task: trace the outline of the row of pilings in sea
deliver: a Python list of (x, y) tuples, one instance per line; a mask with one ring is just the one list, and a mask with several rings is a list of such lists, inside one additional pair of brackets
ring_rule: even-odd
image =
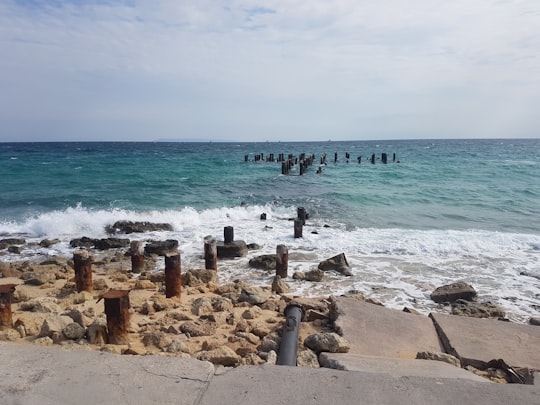
[[(248, 153), (244, 157), (244, 162), (256, 162), (281, 163), (281, 170), (283, 175), (290, 175), (294, 167), (298, 165), (299, 167), (297, 175), (304, 175), (307, 171), (309, 167), (313, 165), (317, 158), (315, 154), (310, 154), (302, 153), (298, 156), (291, 154), (287, 154), (287, 156), (283, 153), (278, 154), (270, 153), (266, 155), (263, 153), (255, 154), (253, 159), (251, 159)], [(379, 160), (384, 164), (388, 164), (390, 161), (388, 154), (383, 152), (378, 159), (374, 152), (368, 159), (369, 163), (374, 164)], [(320, 165), (316, 172), (316, 173), (321, 175), (323, 166), (327, 166), (329, 158), (325, 152), (320, 157)], [(345, 156), (345, 163), (349, 163), (353, 159), (350, 153), (346, 151)], [(391, 163), (400, 163), (396, 156), (396, 153), (392, 153)], [(339, 161), (339, 157), (338, 152), (335, 152), (333, 161), (336, 165)], [(362, 156), (360, 155), (355, 158), (358, 164), (362, 164)]]

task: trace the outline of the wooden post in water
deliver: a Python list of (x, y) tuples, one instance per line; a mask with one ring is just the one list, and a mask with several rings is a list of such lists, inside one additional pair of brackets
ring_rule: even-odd
[(297, 210), (297, 215), (298, 219), (302, 220), (302, 225), (305, 225), (305, 222), (307, 218), (307, 213), (304, 207), (298, 207)]
[(11, 305), (12, 297), (15, 290), (17, 284), (5, 284), (0, 286), (0, 330), (9, 329), (13, 328), (13, 323)]
[(176, 252), (165, 255), (165, 292), (166, 298), (176, 297), (181, 298), (181, 264), (180, 253)]
[(288, 248), (284, 245), (277, 245), (276, 250), (276, 274), (282, 278), (286, 278), (288, 275)]
[(224, 228), (224, 243), (232, 243), (234, 240), (234, 228), (231, 226), (227, 226), (225, 227)]
[(141, 241), (131, 241), (130, 245), (131, 255), (132, 273), (140, 273), (144, 270), (145, 266), (145, 261), (144, 250), (145, 242)]
[(204, 249), (205, 265), (205, 269), (217, 270), (217, 243), (215, 238), (209, 235), (204, 238)]
[(108, 338), (108, 343), (113, 344), (129, 344), (128, 332), (130, 324), (130, 316), (129, 311), (130, 307), (129, 294), (130, 290), (110, 290), (101, 296), (104, 300), (105, 311), (107, 320)]
[(294, 238), (302, 238), (303, 228), (304, 221), (298, 218), (297, 217), (294, 221)]
[(91, 292), (93, 291), (92, 270), (92, 259), (89, 255), (88, 251), (84, 250), (78, 250), (73, 253), (73, 257), (75, 274), (75, 280), (76, 284), (77, 292), (86, 291)]

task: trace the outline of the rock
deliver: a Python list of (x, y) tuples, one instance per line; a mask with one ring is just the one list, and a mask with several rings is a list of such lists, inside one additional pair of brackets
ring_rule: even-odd
[(204, 361), (208, 361), (214, 364), (222, 365), (228, 367), (232, 366), (236, 366), (240, 361), (240, 356), (237, 354), (230, 348), (226, 346), (223, 346), (218, 348), (208, 351), (201, 352), (196, 355), (196, 359)]
[(188, 321), (180, 326), (180, 330), (187, 335), (191, 337), (198, 336), (210, 336), (214, 334), (217, 326), (213, 323), (204, 321)]
[(261, 343), (257, 346), (257, 350), (260, 352), (267, 352), (274, 351), (277, 353), (279, 350), (281, 339), (277, 333), (273, 332), (263, 337)]
[(275, 365), (277, 362), (277, 355), (276, 351), (272, 350), (271, 349), (268, 353), (268, 354), (266, 357), (266, 363)]
[(93, 301), (94, 299), (93, 295), (91, 292), (85, 291), (81, 291), (81, 292), (73, 294), (73, 296), (71, 296), (71, 302), (76, 305), (79, 304), (85, 303), (87, 301)]
[(79, 324), (75, 322), (73, 322), (63, 327), (62, 331), (64, 335), (67, 339), (76, 340), (80, 339), (84, 336), (85, 332), (85, 328), (84, 328)]
[(217, 254), (218, 258), (224, 258), (245, 257), (248, 253), (248, 249), (246, 244), (244, 241), (238, 240), (239, 241), (234, 241), (230, 243), (225, 243), (222, 241), (218, 241), (216, 245), (217, 249)]
[(276, 270), (276, 264), (277, 254), (265, 254), (267, 255), (262, 255), (252, 258), (249, 262), (249, 266), (253, 268), (265, 270)]
[(273, 278), (272, 287), (272, 291), (278, 294), (284, 294), (290, 291), (290, 286), (278, 275), (277, 275)]
[(445, 362), (461, 369), (461, 361), (457, 358), (449, 354), (440, 352), (418, 352), (416, 358), (416, 359), (431, 360), (440, 361)]
[(137, 280), (134, 287), (135, 289), (144, 290), (154, 290), (156, 289), (156, 285), (152, 282), (149, 280)]
[(17, 330), (13, 329), (7, 329), (5, 330), (1, 330), (0, 333), (0, 341), (15, 341), (21, 338), (20, 334)]
[(94, 246), (94, 239), (92, 239), (84, 236), (81, 238), (76, 238), (71, 240), (70, 242), (70, 246), (74, 248), (76, 247), (85, 248), (90, 248)]
[(58, 239), (44, 239), (39, 242), (39, 246), (47, 248), (52, 246), (55, 244), (59, 243), (61, 241)]
[(300, 367), (304, 367), (319, 368), (320, 366), (316, 353), (309, 349), (306, 349), (299, 351), (297, 355), (297, 366)]
[(254, 306), (246, 310), (242, 313), (242, 318), (250, 320), (255, 319), (260, 316), (262, 315), (262, 310), (258, 306)]
[(221, 297), (217, 296), (219, 297), (212, 298), (212, 307), (214, 311), (219, 312), (231, 312), (233, 309), (233, 304), (231, 300), (225, 297)]
[(97, 279), (93, 280), (93, 289), (96, 290), (105, 290), (109, 288), (109, 287), (105, 279)]
[(333, 270), (346, 276), (353, 276), (349, 266), (344, 253), (335, 256), (329, 259), (323, 261), (318, 265), (318, 269), (324, 271), (328, 271)]
[(166, 347), (165, 352), (172, 353), (190, 353), (190, 349), (188, 344), (184, 341), (180, 340), (174, 340)]
[(324, 276), (324, 272), (320, 269), (318, 268), (316, 269), (310, 270), (304, 273), (300, 272), (295, 272), (293, 275), (293, 279), (303, 280), (307, 281), (316, 282), (321, 282)]
[(473, 302), (462, 299), (459, 299), (450, 305), (452, 305), (452, 314), (456, 315), (473, 317), (480, 318), (504, 318), (506, 314), (504, 310), (500, 307), (490, 302)]
[(41, 329), (39, 337), (50, 337), (56, 344), (64, 338), (63, 331), (65, 327), (74, 322), (69, 316), (51, 315), (46, 318), (43, 323)]
[[(147, 274), (148, 279), (153, 282), (155, 283), (158, 282), (165, 282), (165, 275), (164, 271), (154, 271), (156, 272), (151, 272)], [(186, 285), (183, 282), (182, 280), (182, 285)]]
[(102, 318), (97, 318), (87, 329), (87, 337), (90, 344), (94, 344), (102, 346), (108, 343), (108, 339), (106, 319)]
[(540, 326), (540, 318), (536, 317), (531, 317), (529, 320), (529, 324), (531, 325)]
[(258, 244), (256, 243), (251, 243), (247, 245), (248, 250), (260, 250), (261, 248), (262, 247)]
[(403, 309), (403, 313), (404, 312), (416, 315), (423, 315), (420, 312), (413, 308), (408, 307), (404, 307)]
[(24, 247), (23, 246), (19, 246), (13, 245), (8, 247), (8, 252), (16, 254), (20, 254), (24, 251)]
[(34, 317), (30, 318), (18, 318), (14, 323), (14, 328), (17, 328), (17, 330), (22, 330), (24, 335), (27, 337), (30, 336), (36, 336), (40, 333), (41, 327), (42, 322), (43, 324), (43, 319), (38, 320)]
[(20, 278), (23, 273), (22, 271), (14, 267), (13, 264), (4, 262), (0, 262), (0, 273), (1, 277), (9, 278), (8, 277)]
[(73, 321), (77, 323), (81, 326), (85, 328), (91, 323), (91, 319), (82, 313), (80, 310), (76, 309), (72, 309), (67, 312), (66, 312), (61, 315), (68, 316), (73, 320)]
[(150, 297), (150, 298), (153, 304), (153, 307), (156, 312), (165, 311), (173, 308), (178, 304), (176, 300), (168, 298), (160, 294), (155, 294)]
[(270, 293), (264, 290), (260, 287), (245, 287), (242, 291), (238, 300), (240, 302), (247, 302), (252, 305), (257, 305), (262, 304), (268, 300), (270, 296)]
[(182, 285), (191, 286), (197, 286), (201, 284), (206, 284), (213, 283), (217, 282), (217, 273), (215, 270), (205, 269), (192, 269), (187, 272), (182, 274)]
[(192, 308), (191, 312), (195, 315), (199, 316), (211, 313), (213, 310), (212, 300), (208, 297), (200, 297), (193, 301)]
[(22, 245), (26, 244), (26, 240), (22, 238), (6, 238), (4, 239), (0, 239), (0, 243), (3, 243), (9, 245)]
[(54, 344), (54, 343), (52, 339), (48, 337), (42, 337), (34, 340), (33, 341), (34, 344), (45, 346), (49, 346)]
[(142, 342), (145, 346), (153, 346), (161, 350), (165, 350), (172, 342), (171, 335), (166, 333), (158, 331), (151, 331), (143, 335)]
[(60, 313), (62, 310), (60, 306), (57, 303), (56, 299), (49, 297), (40, 297), (24, 302), (20, 303), (20, 309), (24, 311), (40, 312), (45, 313)]
[(165, 256), (170, 253), (176, 253), (178, 250), (178, 241), (170, 239), (165, 241), (151, 241), (145, 245), (145, 254), (148, 255), (155, 254), (161, 256)]
[(34, 285), (39, 286), (55, 280), (55, 275), (50, 273), (44, 272), (38, 272), (33, 271), (29, 272), (22, 273), (21, 279), (24, 280), (24, 284), (30, 285)]
[(349, 343), (342, 337), (335, 333), (324, 332), (310, 335), (304, 340), (304, 346), (308, 347), (318, 353), (322, 352), (341, 353), (346, 353), (349, 351), (350, 347)]
[(96, 249), (101, 250), (105, 250), (117, 248), (127, 248), (130, 244), (130, 240), (128, 239), (112, 238), (106, 238), (104, 239), (95, 239), (94, 241), (94, 245)]
[(431, 299), (437, 303), (448, 302), (453, 302), (459, 299), (470, 301), (476, 298), (477, 294), (474, 288), (470, 285), (464, 282), (458, 282), (438, 287), (431, 295)]
[(173, 229), (172, 225), (165, 223), (154, 223), (143, 221), (136, 221), (138, 222), (124, 220), (120, 220), (111, 225), (105, 227), (106, 232), (110, 234), (119, 233), (123, 233), (127, 234), (134, 233), (143, 233), (157, 231), (172, 231)]

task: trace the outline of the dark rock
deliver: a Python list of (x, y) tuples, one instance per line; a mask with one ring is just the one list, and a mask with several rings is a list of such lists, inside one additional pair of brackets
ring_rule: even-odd
[(70, 242), (70, 246), (73, 247), (90, 248), (94, 246), (94, 239), (88, 238), (90, 237), (82, 236), (84, 237), (72, 239)]
[(54, 239), (52, 240), (48, 239), (44, 239), (39, 242), (39, 246), (47, 248), (51, 246), (60, 242), (60, 240), (58, 239)]
[(275, 270), (276, 268), (276, 254), (265, 254), (267, 255), (262, 255), (254, 257), (255, 258), (250, 259), (249, 264), (250, 267), (265, 270)]
[(267, 215), (266, 213), (262, 213), (260, 216), (261, 221), (262, 220), (266, 220), (267, 219)]
[(505, 311), (498, 306), (490, 302), (473, 302), (462, 299), (459, 299), (452, 304), (452, 314), (456, 315), (473, 317), (480, 318), (494, 318), (505, 317)]
[(319, 282), (323, 280), (324, 275), (323, 271), (317, 268), (317, 269), (310, 270), (304, 273), (300, 272), (295, 272), (293, 275), (293, 279), (303, 280), (315, 282)]
[(453, 302), (459, 299), (463, 300), (470, 301), (476, 298), (477, 294), (474, 288), (470, 285), (464, 282), (459, 282), (439, 287), (431, 294), (431, 299), (437, 303), (448, 302)]
[(1, 238), (0, 243), (3, 243), (7, 245), (22, 245), (26, 243), (26, 240), (22, 238), (5, 238), (7, 239), (2, 239)]
[(105, 250), (117, 248), (123, 248), (128, 247), (130, 243), (130, 239), (110, 238), (106, 238), (104, 239), (98, 239), (94, 240), (94, 245), (96, 249), (101, 250)]
[(248, 252), (247, 246), (245, 242), (240, 240), (237, 240), (230, 243), (225, 243), (222, 241), (217, 241), (217, 254), (218, 258), (227, 258), (242, 257), (247, 256)]
[(529, 324), (531, 325), (540, 326), (540, 318), (538, 317), (531, 317), (529, 320)]
[(110, 234), (121, 233), (127, 234), (132, 233), (141, 233), (157, 231), (172, 231), (173, 227), (169, 224), (165, 223), (137, 222), (122, 220), (116, 222), (112, 225), (106, 226), (105, 231)]
[(8, 247), (8, 251), (11, 253), (17, 254), (21, 254), (23, 252), (24, 248), (21, 246), (20, 246), (13, 245)]
[(318, 267), (320, 270), (327, 271), (333, 270), (338, 272), (346, 276), (353, 276), (349, 266), (344, 253), (341, 253), (329, 259), (325, 260), (320, 263)]
[(164, 256), (169, 253), (173, 253), (177, 251), (179, 245), (177, 240), (169, 239), (165, 241), (152, 241), (146, 244), (145, 249), (145, 254), (149, 255), (154, 254), (161, 255), (159, 256)]
[(255, 243), (251, 243), (247, 245), (248, 250), (260, 250), (260, 248), (261, 248), (259, 244)]

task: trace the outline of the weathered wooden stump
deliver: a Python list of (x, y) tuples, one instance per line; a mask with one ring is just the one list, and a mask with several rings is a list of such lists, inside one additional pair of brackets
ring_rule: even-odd
[(205, 265), (205, 269), (217, 270), (217, 244), (216, 239), (209, 235), (204, 238), (204, 251)]
[(75, 275), (75, 279), (77, 292), (86, 291), (91, 292), (93, 291), (92, 272), (92, 259), (89, 255), (88, 251), (84, 250), (74, 251), (73, 256)]
[(175, 254), (170, 254), (165, 256), (165, 292), (166, 298), (177, 297), (179, 298), (181, 295), (181, 265), (180, 252)]
[(113, 344), (128, 344), (129, 342), (128, 334), (130, 323), (130, 316), (129, 311), (130, 307), (129, 294), (130, 290), (110, 290), (101, 296), (104, 300), (105, 312), (107, 321), (108, 337), (108, 343)]
[(277, 245), (276, 250), (276, 274), (282, 278), (286, 278), (288, 275), (288, 248), (284, 245)]
[(145, 247), (145, 243), (141, 241), (132, 241), (130, 244), (131, 255), (132, 273), (140, 273), (144, 270), (145, 266), (145, 258), (144, 253)]
[(9, 329), (13, 328), (13, 323), (11, 305), (12, 297), (15, 290), (17, 284), (7, 284), (3, 285), (0, 285), (0, 330)]
[(225, 227), (224, 228), (224, 243), (232, 243), (234, 240), (234, 228), (231, 226), (227, 226)]

